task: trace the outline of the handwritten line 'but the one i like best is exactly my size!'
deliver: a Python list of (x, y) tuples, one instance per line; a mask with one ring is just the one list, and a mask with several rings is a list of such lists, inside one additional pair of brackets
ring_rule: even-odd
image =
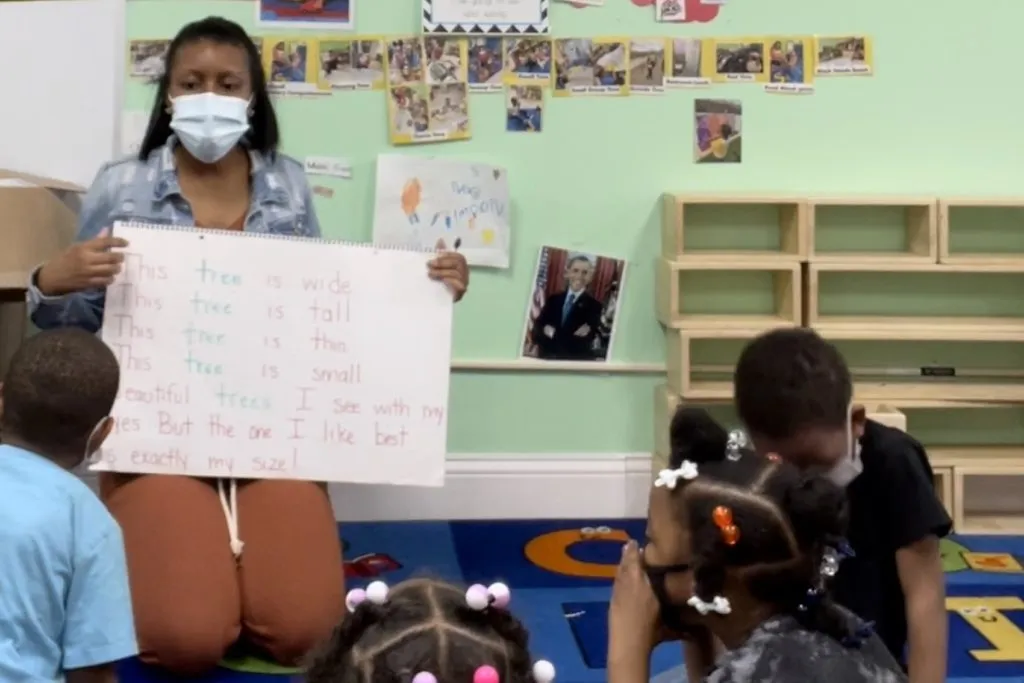
[[(190, 471), (188, 444), (192, 439), (279, 443), (287, 457), (267, 457), (221, 450), (215, 455), (205, 454), (204, 471), (231, 475), (237, 458), (249, 458), (253, 473), (282, 476), (301, 467), (301, 441), (340, 447), (407, 448), (413, 422), (439, 427), (446, 422), (445, 406), (411, 404), (400, 396), (366, 401), (364, 362), (359, 361), (361, 349), (353, 348), (353, 283), (338, 273), (323, 277), (266, 275), (255, 289), (242, 276), (202, 259), (192, 271), (192, 291), (177, 296), (188, 296), (185, 326), (160, 318), (170, 307), (144, 283), (172, 280), (168, 267), (148, 265), (141, 254), (126, 254), (124, 281), (109, 288), (107, 337), (125, 372), (120, 401), (140, 407), (117, 419), (116, 433), (154, 436), (152, 448), (135, 448), (113, 457), (125, 457), (135, 466), (155, 467), (170, 472)], [(178, 343), (161, 344), (160, 336), (178, 331)], [(303, 376), (285, 369), (288, 363), (310, 369)], [(152, 384), (146, 378), (158, 372), (169, 380)]]

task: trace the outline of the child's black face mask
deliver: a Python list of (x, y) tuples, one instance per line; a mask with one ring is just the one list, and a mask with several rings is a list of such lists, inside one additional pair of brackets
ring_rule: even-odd
[(690, 608), (686, 605), (680, 605), (673, 603), (667, 591), (666, 580), (668, 575), (692, 571), (690, 564), (680, 564), (661, 566), (654, 566), (648, 565), (645, 560), (644, 569), (659, 605), (660, 618), (664, 627), (674, 634), (684, 638), (696, 632), (699, 628), (696, 623), (687, 619)]

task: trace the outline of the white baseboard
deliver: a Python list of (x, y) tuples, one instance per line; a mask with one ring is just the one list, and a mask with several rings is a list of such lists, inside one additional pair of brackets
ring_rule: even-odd
[(629, 454), (497, 454), (491, 456), (459, 455), (450, 457), (447, 462), (445, 486), (439, 488), (331, 485), (331, 491), (336, 517), (342, 521), (477, 519), (571, 519), (645, 517), (650, 484), (651, 458), (647, 453)]
[[(645, 453), (603, 454), (525, 454), (451, 455), (447, 462), (445, 486), (437, 488), (339, 484), (329, 486), (336, 518), (341, 521), (440, 520), (453, 519), (536, 519), (645, 518), (651, 477), (651, 456)], [(95, 488), (95, 473), (82, 473), (83, 479)]]
[[(642, 518), (646, 516), (651, 476), (651, 455), (642, 453), (598, 454), (549, 453), (507, 454), (451, 454), (447, 462), (445, 486), (436, 488), (335, 484), (329, 486), (336, 519), (343, 521), (534, 519), (559, 519)], [(1021, 514), (1020, 485), (1017, 477), (987, 477), (978, 481), (968, 480), (967, 498), (971, 509), (981, 512)], [(95, 491), (95, 473), (85, 472), (80, 475)]]

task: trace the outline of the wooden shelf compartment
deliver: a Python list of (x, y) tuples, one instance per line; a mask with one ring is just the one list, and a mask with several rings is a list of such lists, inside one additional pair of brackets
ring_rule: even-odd
[[(933, 468), (938, 467), (952, 468), (965, 466), (997, 469), (1010, 465), (1018, 465), (1024, 469), (1024, 446), (1010, 445), (956, 445), (952, 446), (931, 446), (927, 448), (928, 457)], [(1024, 506), (1024, 495), (1020, 501)]]
[(937, 200), (932, 197), (834, 197), (808, 199), (807, 222), (807, 258), (812, 263), (841, 262), (872, 262), (882, 264), (890, 263), (927, 262), (935, 263), (938, 259)]
[[(693, 349), (695, 342), (707, 341), (743, 344), (768, 330), (787, 325), (774, 324), (765, 326), (711, 328), (707, 327), (690, 327), (666, 330), (666, 358), (667, 386), (669, 390), (686, 401), (704, 403), (731, 402), (733, 397), (732, 383), (731, 379), (733, 363), (700, 368), (693, 364)], [(702, 378), (698, 373), (709, 375), (708, 379)]]
[(1019, 495), (1024, 481), (1024, 447), (1015, 446), (940, 448), (928, 449), (933, 468), (951, 467), (953, 477), (952, 494), (954, 530), (963, 534), (1024, 534), (1024, 496)]
[(984, 329), (957, 339), (939, 335), (949, 331), (909, 326), (896, 333), (890, 330), (878, 331), (862, 325), (837, 325), (824, 323), (814, 327), (826, 339), (834, 344), (846, 360), (855, 383), (855, 394), (858, 401), (866, 404), (885, 403), (898, 409), (921, 408), (1005, 408), (1024, 403), (1024, 339), (985, 338)]
[(805, 258), (807, 205), (802, 199), (791, 197), (759, 197), (665, 194), (663, 198), (662, 255), (672, 260), (701, 259), (742, 259), (773, 262), (799, 262)]
[[(932, 465), (933, 477), (933, 482), (936, 494), (951, 519), (955, 519), (956, 510), (954, 488), (954, 471), (952, 467), (941, 467)], [(954, 521), (954, 530), (956, 525)]]
[[(752, 329), (763, 330), (781, 326), (799, 325), (802, 317), (802, 269), (800, 263), (715, 260), (708, 259), (679, 261), (661, 258), (656, 261), (656, 304), (658, 320), (664, 325), (671, 328)], [(723, 309), (722, 304), (702, 305), (699, 301), (727, 297), (736, 299), (737, 289), (743, 289), (744, 308), (726, 312), (706, 312)], [(755, 298), (765, 294), (765, 307), (772, 310), (767, 313), (753, 312), (745, 307), (752, 293)], [(742, 288), (736, 286), (738, 278), (748, 280)]]
[[(1024, 356), (1024, 343), (1019, 347), (1008, 344), (990, 347), (984, 357), (992, 363), (971, 362), (971, 368), (964, 365), (964, 358), (974, 358), (970, 351), (978, 346), (972, 343), (954, 344), (953, 353), (940, 353), (925, 344), (868, 338), (867, 342), (857, 335), (849, 335), (856, 344), (844, 344), (845, 337), (830, 338), (848, 359), (855, 382), (855, 400), (870, 412), (883, 413), (908, 409), (974, 409), (1007, 407), (1020, 401), (1024, 395), (1024, 370), (1002, 370), (1003, 365), (1013, 368), (1017, 350)], [(771, 327), (745, 329), (666, 329), (666, 368), (668, 385), (673, 392), (691, 402), (706, 403), (730, 403), (733, 398), (732, 378), (736, 362), (744, 345)], [(943, 377), (927, 377), (928, 373), (941, 375), (951, 365), (960, 375), (951, 387)], [(895, 355), (890, 366), (878, 366), (873, 359)], [(923, 350), (929, 354), (923, 361), (915, 351)], [(884, 354), (877, 347), (897, 351), (902, 353)], [(923, 362), (929, 371), (921, 371)]]
[(938, 202), (938, 228), (939, 262), (946, 264), (977, 265), (1024, 264), (1024, 197), (993, 199), (943, 199)]
[[(1024, 341), (1024, 299), (1017, 294), (1024, 289), (1024, 260), (1019, 264), (960, 265), (907, 263), (901, 265), (874, 263), (810, 263), (804, 278), (805, 325), (839, 331), (849, 328), (860, 330), (862, 339), (883, 338), (904, 339), (908, 330), (930, 330), (930, 334), (915, 333), (918, 340)], [(921, 315), (922, 301), (938, 315)], [(885, 311), (870, 314), (864, 309), (879, 307), (874, 302), (880, 302)]]

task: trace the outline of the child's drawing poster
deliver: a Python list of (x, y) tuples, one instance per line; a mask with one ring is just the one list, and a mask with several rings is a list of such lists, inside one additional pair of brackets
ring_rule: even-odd
[(380, 245), (432, 249), (441, 241), (446, 249), (461, 252), (470, 265), (505, 269), (509, 267), (510, 231), (508, 183), (506, 169), (480, 164), (444, 158), (379, 155), (377, 165), (373, 242)]

